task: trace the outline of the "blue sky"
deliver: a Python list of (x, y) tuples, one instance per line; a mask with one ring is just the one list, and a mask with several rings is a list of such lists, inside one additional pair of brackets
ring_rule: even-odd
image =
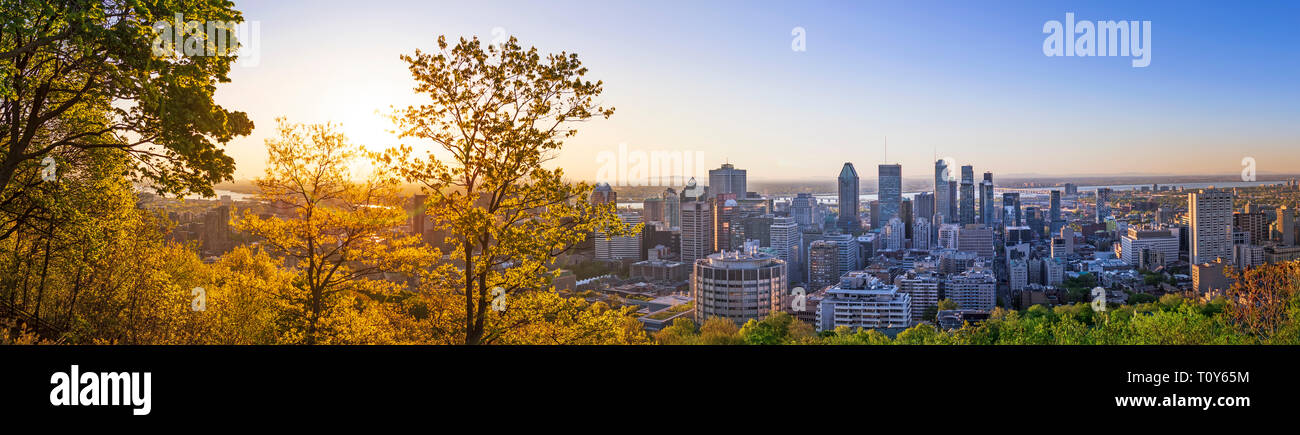
[[(395, 144), (378, 109), (420, 102), (398, 54), (436, 47), (437, 35), (490, 37), (498, 27), (543, 51), (576, 51), (595, 77), (606, 82), (603, 102), (618, 108), (613, 118), (584, 125), (553, 162), (575, 178), (592, 179), (597, 171), (596, 155), (624, 144), (632, 150), (703, 152), (710, 168), (725, 160), (749, 170), (751, 179), (788, 180), (833, 177), (846, 160), (865, 171), (882, 161), (884, 136), (889, 138), (889, 161), (903, 164), (905, 177), (927, 176), (935, 154), (999, 174), (1228, 174), (1240, 172), (1242, 157), (1255, 157), (1260, 173), (1300, 171), (1300, 39), (1292, 25), (1300, 10), (1296, 3), (968, 1), (848, 2), (615, 1), (465, 2), (375, 0), (367, 1), (237, 1), (246, 19), (260, 22), (260, 63), (254, 67), (236, 67), (217, 100), (230, 108), (249, 112), (259, 127), (252, 137), (238, 139), (230, 148), (238, 163), (237, 179), (261, 175), (265, 140), (279, 115), (301, 122), (339, 121), (354, 140), (374, 147)], [(1071, 11), (1080, 20), (1151, 20), (1151, 66), (1133, 69), (1127, 57), (1046, 57), (1042, 51), (1044, 22), (1063, 19)], [(806, 52), (790, 50), (794, 27), (806, 29)]]

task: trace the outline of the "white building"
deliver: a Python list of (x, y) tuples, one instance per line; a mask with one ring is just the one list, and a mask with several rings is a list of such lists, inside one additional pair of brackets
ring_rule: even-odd
[(1148, 249), (1159, 252), (1164, 254), (1166, 264), (1177, 262), (1179, 255), (1179, 248), (1180, 242), (1177, 230), (1157, 230), (1145, 231), (1134, 228), (1129, 228), (1127, 233), (1120, 239), (1118, 257), (1130, 265), (1138, 266), (1141, 262), (1140, 258), (1143, 250)]
[[(641, 235), (608, 237), (597, 232), (595, 242), (595, 259), (605, 261), (613, 261), (627, 259), (641, 259)], [(640, 214), (630, 213), (619, 213), (619, 218), (629, 228), (633, 227), (641, 222)]]
[(883, 229), (883, 234), (885, 242), (885, 248), (889, 250), (901, 250), (905, 249), (906, 237), (906, 225), (897, 217), (892, 217)]
[(1009, 261), (1008, 272), (1010, 292), (1017, 292), (1023, 291), (1027, 286), (1029, 282), (1029, 269), (1026, 260), (1015, 259)]
[[(789, 274), (794, 275), (802, 268), (798, 267), (802, 262), (802, 256), (800, 251), (802, 244), (802, 233), (798, 224), (793, 217), (776, 217), (770, 227), (769, 234), (769, 245), (776, 253), (776, 257), (786, 262)], [(801, 282), (803, 280), (795, 280)]]
[(884, 284), (874, 277), (862, 271), (848, 273), (840, 279), (840, 283), (827, 289), (824, 297), (818, 305), (816, 323), (818, 331), (829, 331), (841, 326), (852, 328), (904, 328), (912, 325), (912, 316), (911, 299), (909, 294), (899, 292), (896, 286)]
[(939, 227), (938, 243), (940, 249), (958, 249), (958, 240), (961, 228), (961, 226), (957, 224), (944, 224)]
[(1188, 218), (1190, 226), (1189, 239), (1190, 263), (1197, 264), (1212, 262), (1219, 258), (1229, 260), (1233, 258), (1232, 228), (1233, 222), (1233, 196), (1231, 192), (1216, 190), (1202, 190), (1188, 194)]
[(1059, 286), (1063, 285), (1065, 274), (1065, 264), (1060, 260), (1052, 258), (1041, 259), (1042, 283), (1047, 286)]
[(835, 242), (839, 261), (839, 269), (841, 273), (854, 270), (857, 270), (861, 268), (858, 245), (855, 238), (849, 234), (834, 233), (824, 235), (824, 240)]

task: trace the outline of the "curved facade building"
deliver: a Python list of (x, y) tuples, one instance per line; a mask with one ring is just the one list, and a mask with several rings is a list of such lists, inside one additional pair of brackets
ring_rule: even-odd
[(691, 289), (695, 302), (695, 322), (700, 325), (710, 317), (724, 317), (741, 325), (751, 319), (761, 320), (780, 308), (781, 297), (787, 293), (788, 279), (786, 262), (758, 251), (758, 242), (746, 242), (744, 251), (730, 251), (714, 254), (695, 261), (691, 278)]

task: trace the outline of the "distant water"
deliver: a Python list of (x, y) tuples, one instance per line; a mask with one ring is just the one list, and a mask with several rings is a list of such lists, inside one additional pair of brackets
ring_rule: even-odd
[(217, 189), (214, 192), (216, 196), (211, 198), (206, 198), (196, 194), (186, 196), (185, 199), (215, 200), (219, 200), (224, 196), (230, 196), (233, 201), (255, 201), (257, 196), (257, 195)]

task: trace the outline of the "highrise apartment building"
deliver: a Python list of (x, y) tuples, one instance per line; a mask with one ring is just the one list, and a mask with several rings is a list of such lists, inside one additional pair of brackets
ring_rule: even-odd
[(1190, 262), (1196, 264), (1212, 262), (1220, 258), (1229, 261), (1233, 258), (1232, 221), (1233, 209), (1233, 194), (1227, 191), (1206, 189), (1188, 194), (1188, 219), (1190, 226), (1189, 242)]

